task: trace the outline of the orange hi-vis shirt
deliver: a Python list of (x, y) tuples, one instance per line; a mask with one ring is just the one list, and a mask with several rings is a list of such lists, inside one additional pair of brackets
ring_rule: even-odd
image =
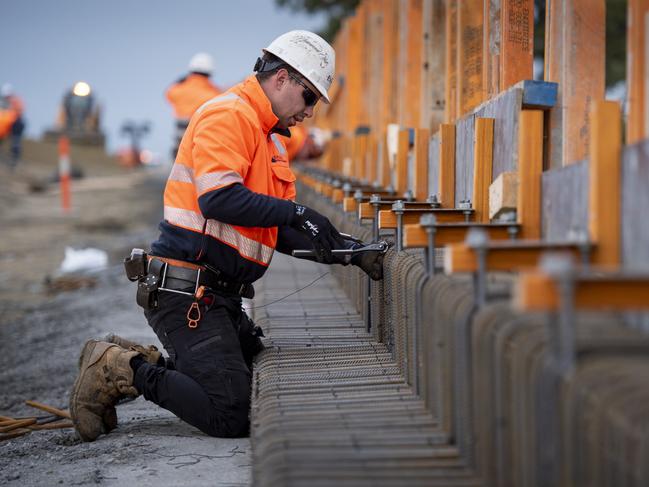
[(218, 95), (222, 93), (206, 76), (198, 74), (190, 73), (187, 77), (171, 86), (166, 92), (166, 96), (173, 108), (175, 117), (180, 120), (189, 120), (193, 114), (202, 104)]
[[(161, 237), (152, 247), (153, 254), (209, 265), (219, 270), (229, 278), (241, 282), (252, 282), (262, 276), (270, 262), (277, 242), (278, 226), (287, 224), (291, 217), (293, 204), (287, 201), (295, 198), (295, 177), (288, 165), (286, 150), (273, 129), (278, 121), (272, 110), (271, 104), (254, 75), (201, 106), (193, 116), (181, 142), (175, 164), (172, 168), (164, 194), (164, 220), (161, 225)], [(220, 221), (209, 216), (219, 209), (206, 207), (204, 201), (221, 190), (237, 183), (241, 184), (250, 191), (264, 196), (265, 200), (246, 210), (250, 218), (238, 217), (244, 221)], [(222, 216), (221, 220), (230, 220), (230, 214)], [(257, 226), (250, 226), (253, 216)]]

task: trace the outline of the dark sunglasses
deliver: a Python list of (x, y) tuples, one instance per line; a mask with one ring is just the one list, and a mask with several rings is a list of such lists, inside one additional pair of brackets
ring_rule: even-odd
[(305, 103), (307, 107), (314, 106), (317, 102), (319, 100), (319, 96), (312, 91), (304, 82), (297, 77), (289, 73), (289, 76), (304, 88), (302, 95)]

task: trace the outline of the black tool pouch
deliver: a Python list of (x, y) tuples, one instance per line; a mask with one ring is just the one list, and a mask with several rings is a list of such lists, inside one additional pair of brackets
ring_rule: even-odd
[(136, 297), (137, 304), (147, 311), (153, 309), (157, 306), (158, 290), (160, 283), (160, 277), (154, 274), (149, 274), (139, 279)]
[(147, 275), (147, 261), (148, 259), (147, 254), (143, 249), (136, 248), (131, 251), (130, 256), (123, 260), (126, 274), (128, 279), (133, 282), (137, 281), (143, 278)]

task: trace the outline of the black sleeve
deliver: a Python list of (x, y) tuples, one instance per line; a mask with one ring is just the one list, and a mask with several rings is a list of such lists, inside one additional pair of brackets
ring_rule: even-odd
[[(287, 255), (291, 255), (293, 250), (313, 250), (313, 243), (306, 235), (291, 227), (285, 226), (278, 227), (278, 239), (276, 249), (279, 252)], [(355, 242), (348, 240), (344, 240), (344, 245), (340, 248), (353, 248), (357, 246)], [(344, 257), (336, 258), (338, 264), (347, 265), (348, 263)], [(316, 261), (315, 257), (305, 257), (302, 259)]]
[(294, 205), (292, 201), (277, 198), (253, 192), (238, 182), (229, 186), (205, 193), (199, 197), (198, 202), (202, 215), (207, 218), (234, 225), (250, 227), (269, 227), (289, 225), (294, 213)]
[(284, 254), (291, 255), (292, 251), (301, 249), (308, 250), (312, 250), (313, 246), (312, 241), (303, 233), (291, 227), (285, 226), (280, 226), (278, 229), (278, 240), (276, 246), (277, 251)]

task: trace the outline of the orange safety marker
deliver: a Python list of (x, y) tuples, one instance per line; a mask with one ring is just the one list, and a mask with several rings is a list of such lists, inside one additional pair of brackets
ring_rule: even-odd
[(69, 146), (69, 139), (65, 136), (61, 136), (59, 140), (59, 176), (61, 195), (61, 205), (64, 212), (68, 212), (70, 209), (70, 169)]

